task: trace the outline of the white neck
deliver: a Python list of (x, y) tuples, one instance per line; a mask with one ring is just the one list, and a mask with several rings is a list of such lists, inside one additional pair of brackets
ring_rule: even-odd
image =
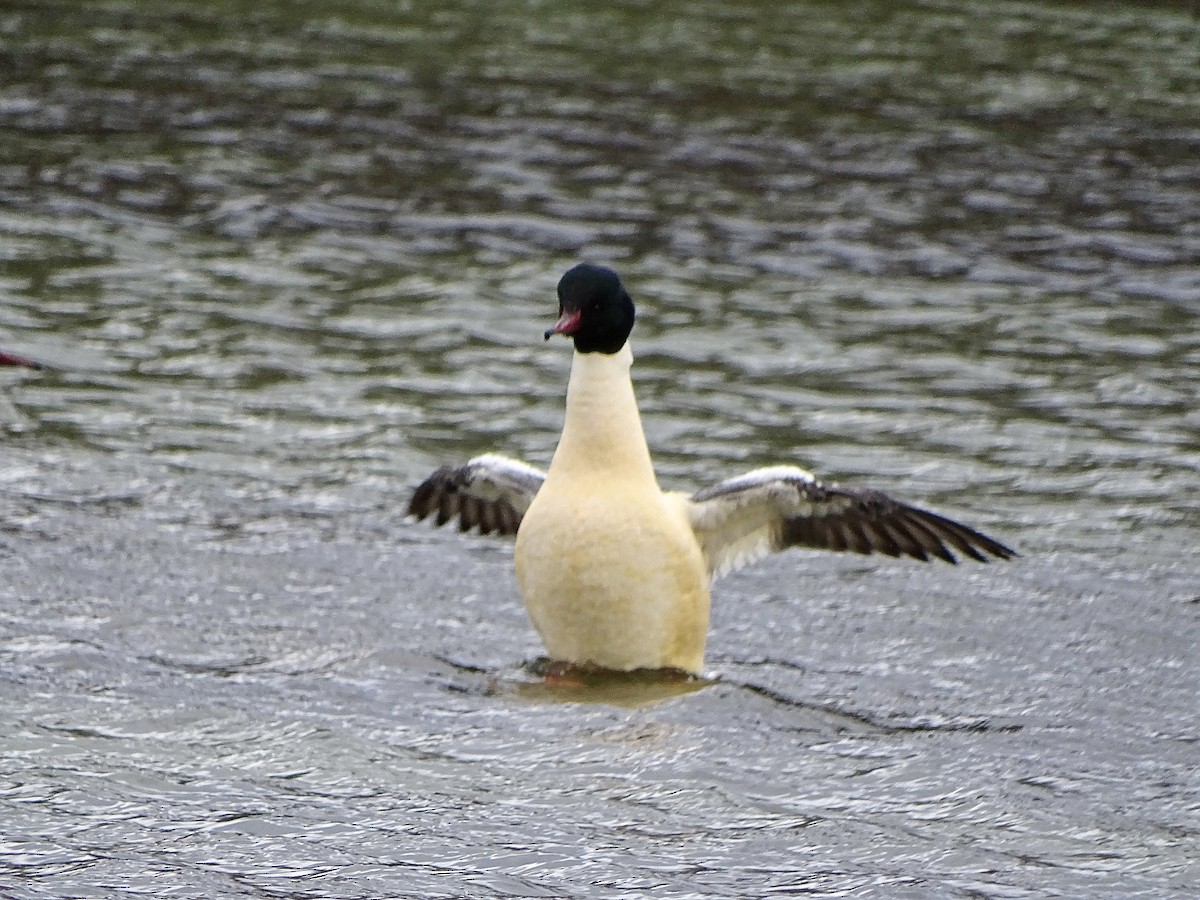
[(566, 476), (594, 479), (599, 472), (656, 483), (630, 376), (633, 354), (627, 342), (616, 354), (575, 352), (567, 392), (566, 414), (562, 434), (547, 477)]

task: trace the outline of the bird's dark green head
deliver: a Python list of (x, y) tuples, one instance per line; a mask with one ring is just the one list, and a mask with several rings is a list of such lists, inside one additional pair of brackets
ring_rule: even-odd
[(611, 354), (618, 352), (625, 344), (631, 332), (635, 318), (634, 304), (616, 273), (608, 267), (583, 262), (567, 271), (558, 283), (559, 317), (555, 325), (544, 333), (547, 340), (554, 334), (563, 334), (572, 338), (577, 351), (584, 353), (597, 352)]

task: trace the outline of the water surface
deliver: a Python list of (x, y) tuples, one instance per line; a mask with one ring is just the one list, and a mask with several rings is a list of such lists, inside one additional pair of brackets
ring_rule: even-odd
[[(0, 12), (0, 346), (47, 362), (45, 372), (0, 371), (0, 889), (6, 896), (537, 897), (1186, 897), (1200, 891), (1195, 647), (1200, 636), (1197, 481), (1200, 471), (1200, 47), (1195, 16), (1161, 5), (887, 3), (610, 4), (601, 9), (531, 4), (242, 3), (231, 0), (77, 3), (7, 0)], [(716, 589), (708, 684), (567, 692), (539, 684), (522, 665), (541, 651), (517, 599), (508, 545), (405, 523), (406, 492), (435, 465), (495, 449), (545, 465), (558, 435), (569, 347), (541, 342), (560, 272), (582, 257), (616, 265), (638, 303), (636, 387), (664, 485), (691, 490), (757, 465), (793, 461), (831, 479), (870, 484), (967, 520), (1022, 550), (1014, 563), (953, 568), (794, 552), (723, 580)]]

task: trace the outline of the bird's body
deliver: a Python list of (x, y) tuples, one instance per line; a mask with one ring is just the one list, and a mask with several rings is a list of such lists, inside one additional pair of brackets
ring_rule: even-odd
[(895, 500), (878, 491), (820, 484), (810, 473), (791, 465), (755, 470), (691, 495), (660, 490), (646, 443), (630, 375), (633, 356), (627, 340), (635, 317), (632, 303), (614, 271), (584, 263), (570, 270), (559, 283), (560, 319), (546, 334), (567, 334), (575, 343), (562, 436), (546, 474), (506, 457), (487, 454), (458, 467), (441, 467), (415, 490), (408, 511), (421, 519), (433, 513), (439, 525), (456, 518), (460, 528), (516, 535), (516, 576), (530, 616), (553, 660), (613, 670), (676, 669), (699, 674), (703, 668), (712, 579), (774, 551), (800, 546), (956, 562), (950, 547), (979, 561), (1015, 555), (1008, 547), (957, 522)]
[(517, 578), (530, 615), (551, 657), (613, 669), (668, 668), (698, 671), (702, 665), (709, 610), (709, 580), (701, 549), (689, 522), (683, 496), (661, 492), (652, 465), (630, 379), (631, 351), (627, 344), (617, 354), (577, 353), (573, 360), (563, 432), (544, 482), (525, 514), (518, 533), (515, 553)]

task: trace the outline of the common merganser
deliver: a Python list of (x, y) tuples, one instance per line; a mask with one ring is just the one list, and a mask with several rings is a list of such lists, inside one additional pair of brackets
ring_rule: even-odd
[(558, 283), (559, 317), (544, 338), (561, 334), (573, 339), (575, 349), (567, 391), (565, 423), (547, 472), (496, 454), (479, 455), (464, 465), (441, 467), (414, 490), (408, 512), (419, 520), (433, 515), (438, 526), (456, 518), (461, 531), (516, 535), (515, 570), (528, 613), (553, 661), (606, 670), (671, 669), (700, 675), (704, 664), (712, 580), (771, 553), (795, 546), (957, 562), (953, 550), (980, 562), (1014, 557), (1015, 551), (994, 539), (943, 516), (900, 502), (877, 490), (819, 483), (811, 473), (790, 464), (760, 468), (689, 495), (659, 488), (629, 374), (633, 358), (628, 339), (636, 317), (633, 301), (613, 269), (586, 263), (571, 268)]

